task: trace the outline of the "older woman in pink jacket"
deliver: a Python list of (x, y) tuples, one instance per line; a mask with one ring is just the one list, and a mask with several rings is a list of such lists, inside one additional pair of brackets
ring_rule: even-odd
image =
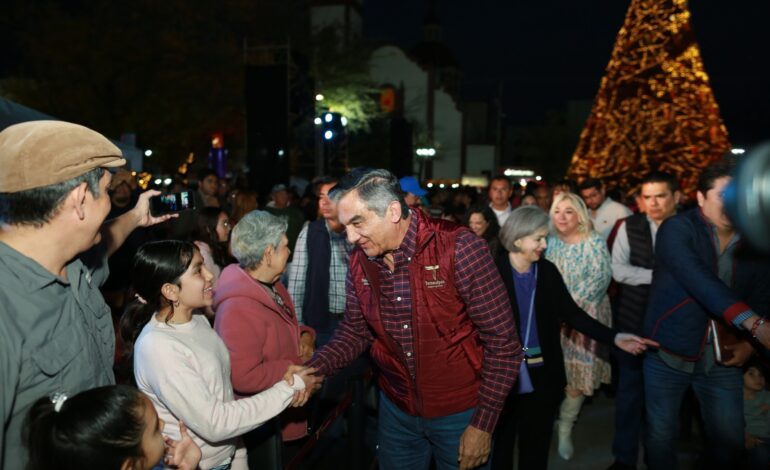
[[(231, 252), (239, 263), (227, 266), (221, 273), (214, 298), (215, 328), (229, 350), (231, 362), (233, 388), (238, 395), (246, 396), (261, 392), (281, 379), (290, 364), (301, 364), (312, 356), (315, 333), (311, 328), (299, 325), (291, 299), (280, 278), (285, 269), (290, 252), (286, 233), (287, 221), (263, 211), (252, 211), (244, 216), (231, 231)], [(307, 424), (304, 409), (293, 409), (279, 415), (283, 442), (294, 441), (307, 436)], [(250, 457), (259, 458), (260, 450), (249, 448)], [(255, 440), (245, 436), (247, 447)]]

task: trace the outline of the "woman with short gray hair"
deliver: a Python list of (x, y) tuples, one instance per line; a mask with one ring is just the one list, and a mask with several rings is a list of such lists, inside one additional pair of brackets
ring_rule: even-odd
[(249, 269), (256, 268), (261, 262), (269, 247), (273, 248), (271, 254), (277, 250), (288, 227), (288, 222), (286, 218), (276, 216), (264, 211), (252, 211), (242, 218), (231, 232), (231, 252), (242, 268)]
[[(288, 224), (286, 219), (257, 209), (244, 215), (231, 232), (231, 253), (239, 263), (227, 266), (222, 272), (214, 295), (215, 328), (229, 350), (231, 361), (231, 373), (234, 390), (241, 395), (252, 395), (260, 392), (282, 377), (289, 365), (300, 364), (309, 359), (314, 350), (315, 332), (309, 327), (299, 325), (292, 300), (280, 279), (286, 267), (290, 252), (286, 232)], [(282, 413), (280, 418), (283, 441), (292, 441), (308, 435), (304, 410), (296, 408)], [(259, 468), (262, 456), (257, 442), (265, 432), (243, 436), (249, 455), (250, 468)]]
[(566, 374), (560, 339), (561, 322), (565, 321), (589, 336), (603, 342), (615, 345), (632, 354), (638, 354), (654, 343), (640, 337), (615, 331), (592, 318), (575, 303), (565, 285), (558, 268), (543, 257), (547, 244), (549, 216), (537, 206), (524, 206), (512, 211), (501, 230), (500, 237), (503, 249), (496, 259), (496, 264), (507, 290), (525, 355), (520, 369), (518, 385), (511, 392), (497, 426), (493, 460), (496, 468), (512, 468), (514, 441), (518, 437), (519, 468), (546, 468), (555, 417), (564, 393)]

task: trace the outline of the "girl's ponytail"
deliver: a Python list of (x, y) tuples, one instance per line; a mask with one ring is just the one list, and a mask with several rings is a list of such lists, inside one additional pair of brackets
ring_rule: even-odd
[(119, 321), (119, 331), (122, 355), (121, 358), (121, 373), (133, 383), (134, 382), (133, 371), (133, 355), (135, 342), (144, 327), (151, 319), (157, 309), (156, 305), (147, 303), (143, 303), (134, 298), (126, 307)]
[(132, 285), (135, 297), (127, 306), (120, 320), (119, 326), (120, 338), (122, 345), (122, 371), (133, 381), (133, 355), (135, 343), (143, 328), (157, 311), (172, 304), (161, 292), (162, 286), (168, 283), (179, 285), (181, 277), (188, 268), (193, 258), (196, 248), (192, 243), (173, 240), (166, 240), (143, 244), (134, 257), (131, 271)]
[(29, 460), (27, 470), (43, 470), (53, 468), (57, 468), (54, 452), (36, 452), (35, 449), (51, 449), (55, 447), (57, 441), (54, 437), (57, 432), (56, 421), (56, 412), (54, 408), (54, 403), (47, 397), (39, 400), (33, 405), (29, 412), (25, 428), (25, 438), (29, 451)]

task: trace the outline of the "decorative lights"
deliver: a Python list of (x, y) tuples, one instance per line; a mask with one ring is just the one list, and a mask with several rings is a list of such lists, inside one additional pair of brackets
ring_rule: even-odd
[(623, 25), (618, 34), (612, 55), (571, 163), (568, 176), (577, 180), (589, 177), (599, 178), (626, 191), (634, 190), (642, 178), (652, 170), (666, 171), (677, 176), (686, 195), (694, 193), (701, 169), (720, 158), (731, 148), (692, 29), (686, 0), (632, 0)]

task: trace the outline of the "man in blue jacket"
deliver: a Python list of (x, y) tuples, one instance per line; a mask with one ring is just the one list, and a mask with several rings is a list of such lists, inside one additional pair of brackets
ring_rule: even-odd
[(763, 323), (770, 301), (770, 271), (766, 262), (754, 255), (745, 255), (746, 250), (724, 211), (722, 195), (730, 179), (730, 164), (722, 162), (706, 168), (699, 178), (697, 197), (699, 207), (670, 218), (662, 224), (656, 238), (656, 262), (645, 321), (645, 334), (661, 344), (660, 350), (647, 354), (644, 363), (647, 432), (646, 452), (650, 469), (675, 469), (680, 406), (687, 387), (692, 386), (699, 401), (711, 452), (708, 462), (718, 468), (728, 468), (742, 459), (744, 432), (742, 394), (742, 373), (739, 367), (753, 352), (748, 340), (729, 347), (732, 359), (722, 357), (718, 344), (721, 337), (713, 332), (718, 323), (746, 338), (752, 337), (767, 348), (770, 344), (770, 323)]

